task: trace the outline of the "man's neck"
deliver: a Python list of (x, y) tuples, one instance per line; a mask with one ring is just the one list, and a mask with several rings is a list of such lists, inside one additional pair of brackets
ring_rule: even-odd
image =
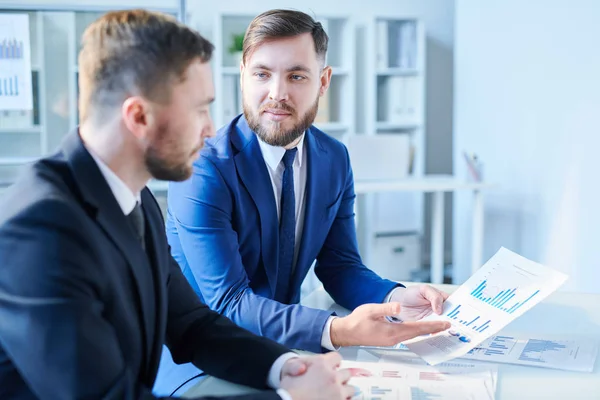
[(94, 127), (84, 124), (79, 129), (80, 135), (85, 146), (107, 165), (123, 182), (130, 189), (133, 194), (137, 194), (144, 188), (151, 176), (146, 170), (140, 150), (135, 147), (135, 143), (129, 138), (119, 132), (118, 128), (100, 127), (102, 128)]

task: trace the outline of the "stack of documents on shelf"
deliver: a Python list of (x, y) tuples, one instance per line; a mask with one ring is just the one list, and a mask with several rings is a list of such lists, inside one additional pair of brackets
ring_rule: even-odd
[(372, 400), (427, 399), (431, 398), (442, 399), (468, 399), (479, 400), (494, 399), (498, 380), (497, 369), (493, 366), (482, 366), (472, 363), (447, 363), (434, 367), (426, 365), (423, 361), (415, 357), (408, 357), (406, 362), (401, 364), (393, 363), (354, 361), (343, 361), (341, 367), (350, 369), (352, 373), (352, 379), (348, 382), (356, 388), (353, 400)]

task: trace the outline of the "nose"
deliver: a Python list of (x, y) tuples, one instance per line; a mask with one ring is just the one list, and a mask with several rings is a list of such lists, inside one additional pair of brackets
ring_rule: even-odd
[(281, 78), (272, 80), (269, 90), (269, 100), (279, 102), (283, 102), (287, 101), (289, 97), (287, 81), (283, 77)]
[(201, 138), (207, 138), (214, 137), (216, 134), (212, 117), (208, 116), (208, 122), (201, 131)]

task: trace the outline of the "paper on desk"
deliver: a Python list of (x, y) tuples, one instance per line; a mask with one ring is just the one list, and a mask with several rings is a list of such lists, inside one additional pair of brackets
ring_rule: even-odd
[(428, 365), (424, 360), (412, 353), (408, 352), (398, 352), (394, 351), (382, 353), (359, 349), (356, 358), (357, 361), (373, 363), (380, 363), (400, 365), (405, 369), (411, 369), (414, 371), (412, 375), (407, 372), (406, 377), (419, 375), (421, 372), (441, 374), (446, 380), (464, 377), (484, 380), (484, 384), (492, 397), (496, 392), (498, 376), (498, 369), (497, 365), (480, 363), (471, 361), (458, 361), (444, 362), (434, 366)]
[(436, 398), (437, 399), (494, 399), (495, 385), (497, 378), (497, 372), (489, 369), (465, 370), (456, 367), (438, 368), (425, 365), (406, 365), (395, 363), (380, 363), (343, 361), (341, 367), (352, 369), (353, 377), (348, 383), (358, 388), (353, 400), (364, 400), (379, 399), (383, 400)]
[[(600, 346), (600, 340), (589, 338), (577, 338), (566, 340), (559, 338), (551, 339), (547, 337), (538, 336), (531, 338), (502, 335), (496, 335), (485, 340), (459, 359), (481, 360), (482, 361), (539, 367), (582, 372), (592, 372), (594, 368)], [(372, 359), (367, 358), (366, 353), (362, 353), (364, 361), (381, 360), (385, 360), (390, 354), (394, 354), (398, 350), (410, 351), (407, 347), (401, 343), (391, 347), (361, 346), (364, 350), (376, 350), (377, 354), (370, 352)]]
[(451, 328), (437, 334), (424, 336), (403, 342), (407, 347), (432, 365), (462, 356), (548, 296), (566, 281), (567, 275), (534, 262), (502, 247), (496, 254), (465, 283), (445, 301), (442, 315), (432, 314), (422, 319), (425, 321), (443, 320), (451, 322)]
[(521, 339), (511, 336), (504, 336), (498, 335), (485, 341), (467, 353), (463, 358), (486, 361), (535, 366), (564, 370), (584, 372), (593, 372), (599, 346), (598, 340), (588, 339), (560, 340), (536, 339)]

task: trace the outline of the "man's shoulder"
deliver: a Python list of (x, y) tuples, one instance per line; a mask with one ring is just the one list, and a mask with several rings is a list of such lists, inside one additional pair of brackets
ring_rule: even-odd
[(17, 180), (5, 191), (0, 202), (0, 225), (21, 214), (35, 211), (35, 210), (47, 208), (47, 218), (56, 217), (60, 219), (60, 215), (54, 215), (51, 209), (55, 212), (59, 209), (66, 211), (74, 208), (76, 200), (73, 189), (73, 184), (71, 172), (67, 164), (58, 153), (41, 159), (26, 167)]
[(232, 159), (234, 153), (231, 140), (232, 132), (235, 128), (232, 124), (228, 124), (218, 129), (214, 137), (206, 139), (204, 147), (200, 152), (199, 161), (203, 159), (215, 162), (225, 162)]
[(310, 134), (312, 134), (317, 145), (328, 151), (334, 152), (334, 155), (340, 155), (345, 157), (347, 153), (346, 147), (344, 143), (337, 139), (329, 135), (323, 131), (313, 125), (310, 129)]

